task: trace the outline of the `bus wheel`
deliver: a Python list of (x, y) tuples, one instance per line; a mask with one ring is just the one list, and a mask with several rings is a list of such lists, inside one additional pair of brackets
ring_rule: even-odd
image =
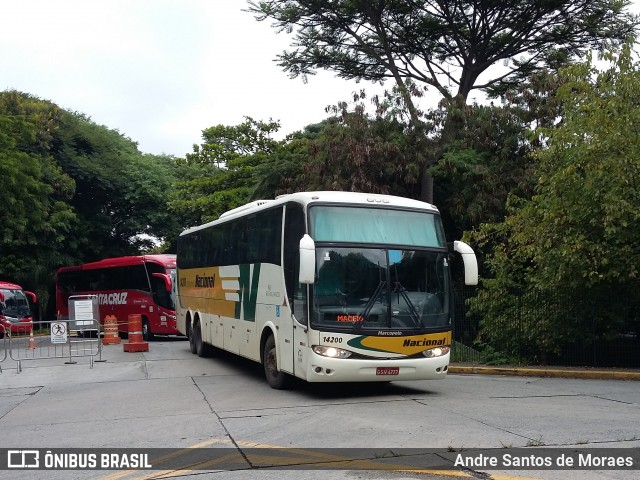
[(199, 357), (207, 357), (211, 355), (212, 351), (212, 347), (203, 341), (202, 334), (200, 322), (196, 322), (193, 329), (192, 335), (194, 338), (196, 348), (196, 352)]
[(267, 339), (264, 346), (262, 359), (266, 380), (271, 387), (275, 389), (286, 389), (288, 386), (290, 378), (286, 373), (278, 370), (277, 365), (276, 345), (273, 335), (270, 335)]
[(193, 325), (190, 325), (188, 331), (188, 337), (190, 350), (192, 354), (196, 354), (197, 352)]
[(142, 329), (143, 339), (146, 341), (151, 341), (154, 339), (154, 335), (151, 331), (148, 320), (145, 318), (142, 323)]

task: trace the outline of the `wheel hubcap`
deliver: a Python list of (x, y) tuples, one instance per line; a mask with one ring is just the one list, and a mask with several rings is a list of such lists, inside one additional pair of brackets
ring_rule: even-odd
[(276, 376), (278, 374), (276, 358), (275, 353), (275, 349), (270, 349), (267, 355), (267, 367), (269, 371), (269, 372), (272, 376)]

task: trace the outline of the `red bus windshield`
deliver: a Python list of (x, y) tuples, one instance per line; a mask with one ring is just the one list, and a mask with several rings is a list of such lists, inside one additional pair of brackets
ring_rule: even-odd
[(30, 317), (31, 313), (29, 304), (27, 298), (22, 289), (4, 288), (0, 285), (0, 316), (16, 318), (20, 319)]

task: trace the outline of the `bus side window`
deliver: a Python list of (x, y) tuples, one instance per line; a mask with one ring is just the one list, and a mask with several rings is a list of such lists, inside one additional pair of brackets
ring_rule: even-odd
[(86, 281), (87, 283), (85, 287), (85, 291), (92, 291), (105, 290), (105, 284), (103, 279), (101, 270), (87, 270), (86, 277)]
[(307, 286), (299, 283), (299, 243), (305, 232), (304, 214), (301, 206), (295, 203), (289, 203), (286, 207), (283, 261), (283, 268), (288, 299), (294, 315), (298, 322), (305, 325), (307, 324)]
[(148, 279), (147, 272), (143, 263), (138, 265), (134, 265), (128, 268), (127, 277), (122, 284), (126, 286), (125, 289), (138, 290), (145, 291), (149, 291), (149, 283)]

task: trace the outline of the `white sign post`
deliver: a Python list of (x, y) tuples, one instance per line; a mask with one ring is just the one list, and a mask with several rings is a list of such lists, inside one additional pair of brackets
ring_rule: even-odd
[(68, 334), (67, 323), (65, 322), (51, 322), (51, 344), (62, 344), (67, 343), (67, 338)]

